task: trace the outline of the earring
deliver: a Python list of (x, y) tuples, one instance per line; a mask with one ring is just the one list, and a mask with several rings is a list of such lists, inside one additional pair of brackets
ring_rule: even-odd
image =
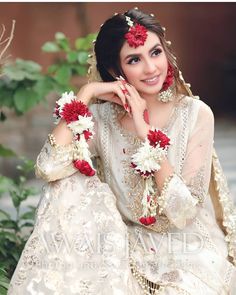
[(169, 64), (168, 66), (167, 75), (162, 87), (162, 88), (158, 95), (157, 99), (162, 102), (166, 103), (173, 100), (174, 94), (174, 71), (173, 67)]

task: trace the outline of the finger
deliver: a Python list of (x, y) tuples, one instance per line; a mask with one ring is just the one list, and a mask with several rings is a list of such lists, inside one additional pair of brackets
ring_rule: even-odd
[(124, 98), (123, 105), (126, 111), (129, 112), (130, 112), (130, 107), (128, 103), (127, 102), (126, 95), (129, 93), (125, 87), (124, 84), (120, 84), (120, 83), (118, 84), (124, 96)]
[(120, 105), (123, 106), (123, 103), (119, 96), (118, 97), (115, 93), (114, 95), (111, 100), (111, 101)]
[(115, 92), (120, 98), (123, 103), (123, 105), (126, 101), (126, 97), (124, 91), (124, 89), (118, 84), (115, 90)]
[(134, 87), (129, 84), (126, 84), (126, 88), (128, 92), (128, 94), (134, 98), (135, 100), (137, 98), (137, 94), (134, 90)]

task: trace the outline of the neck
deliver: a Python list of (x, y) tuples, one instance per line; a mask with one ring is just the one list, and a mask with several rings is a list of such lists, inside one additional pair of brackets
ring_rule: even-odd
[(152, 95), (141, 94), (141, 98), (142, 96), (146, 101), (148, 111), (149, 110), (157, 108), (161, 108), (166, 107), (172, 105), (175, 101), (175, 99), (174, 99), (171, 101), (166, 103), (158, 100), (158, 94)]

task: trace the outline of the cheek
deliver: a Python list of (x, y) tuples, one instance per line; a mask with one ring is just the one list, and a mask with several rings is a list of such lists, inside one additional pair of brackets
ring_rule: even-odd
[(137, 70), (134, 66), (133, 68), (131, 67), (125, 67), (124, 66), (123, 71), (128, 81), (130, 82), (134, 80), (138, 77), (138, 68)]
[(162, 62), (163, 71), (165, 72), (165, 75), (167, 75), (168, 67), (168, 61), (165, 55)]

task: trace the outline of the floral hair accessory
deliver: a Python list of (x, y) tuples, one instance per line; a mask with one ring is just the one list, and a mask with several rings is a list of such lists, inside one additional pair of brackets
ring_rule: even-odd
[(128, 43), (130, 47), (134, 47), (135, 48), (141, 45), (145, 45), (144, 44), (147, 38), (147, 30), (144, 26), (133, 22), (130, 17), (126, 16), (125, 16), (128, 26), (130, 27), (128, 32), (124, 36)]
[(162, 87), (161, 91), (165, 91), (173, 84), (174, 80), (174, 71), (173, 67), (169, 64), (168, 65), (167, 75)]
[(87, 176), (93, 176), (95, 173), (90, 157), (90, 153), (88, 147), (87, 141), (94, 136), (94, 132), (93, 130), (94, 124), (92, 120), (92, 115), (87, 106), (82, 102), (77, 100), (76, 96), (74, 94), (72, 90), (71, 92), (67, 93), (67, 92), (63, 93), (60, 99), (56, 102), (56, 106), (53, 114), (56, 119), (56, 125), (61, 118), (65, 120), (69, 129), (72, 131), (74, 139), (76, 150), (74, 154), (74, 159), (73, 161), (74, 167)]
[(139, 174), (144, 178), (145, 182), (145, 187), (143, 196), (142, 201), (142, 214), (138, 221), (147, 226), (156, 223), (156, 217), (158, 204), (157, 201), (157, 197), (153, 188), (153, 177), (155, 172), (161, 169), (160, 163), (167, 154), (168, 149), (170, 144), (171, 144), (170, 139), (166, 134), (161, 131), (157, 129), (152, 128), (149, 132), (145, 140), (145, 141), (135, 154), (132, 157), (131, 167)]

